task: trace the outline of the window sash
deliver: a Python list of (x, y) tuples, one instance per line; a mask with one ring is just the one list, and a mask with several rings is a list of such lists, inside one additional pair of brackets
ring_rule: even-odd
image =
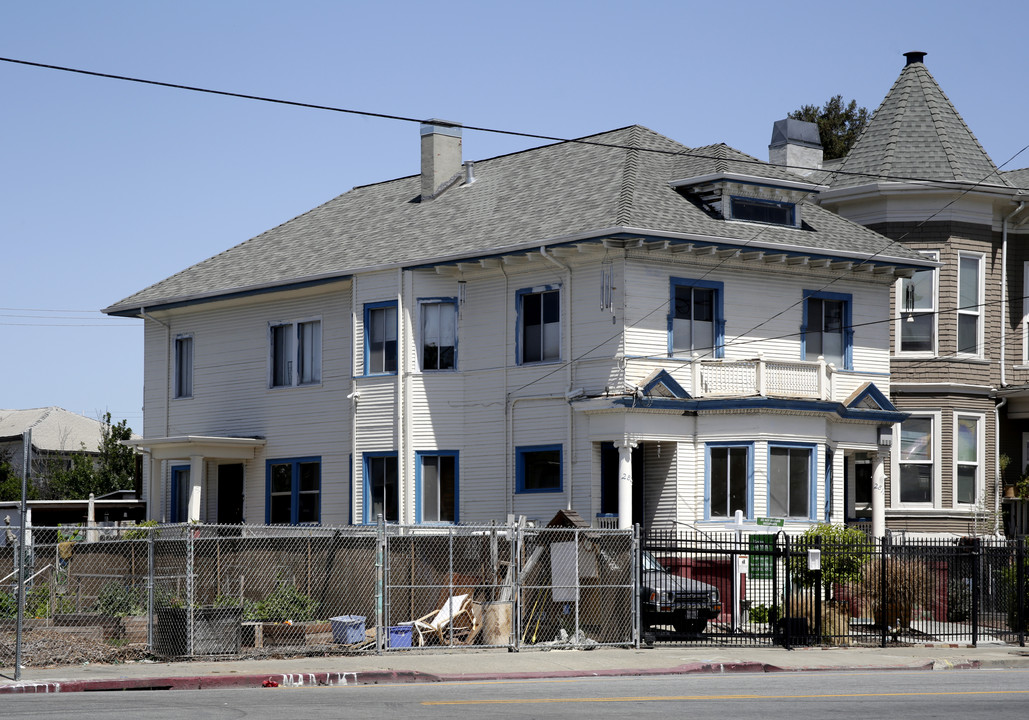
[(673, 352), (698, 353), (703, 356), (715, 356), (716, 297), (714, 289), (680, 285), (676, 285), (672, 326), (673, 340)]
[(560, 448), (531, 449), (518, 449), (518, 479), (517, 490), (524, 492), (553, 492), (560, 491), (562, 479), (561, 452)]
[(175, 340), (175, 398), (192, 397), (193, 373), (193, 337), (182, 337)]
[(981, 257), (963, 256), (959, 260), (959, 277), (957, 321), (957, 352), (978, 355), (980, 351), (980, 322), (982, 295), (980, 276), (981, 270)]
[(319, 383), (321, 379), (321, 321), (299, 322), (297, 326), (298, 344), (298, 356), (297, 360), (298, 374), (298, 384), (306, 384)]
[(315, 524), (320, 522), (320, 461), (291, 460), (270, 462), (268, 466), (268, 523), (273, 524)]
[(368, 342), (368, 374), (383, 373), (392, 373), (397, 371), (397, 309), (395, 305), (369, 309), (367, 326), (366, 330)]
[(733, 518), (737, 509), (741, 511), (745, 517), (749, 516), (748, 503), (749, 447), (712, 447), (710, 451), (710, 517)]
[(820, 355), (829, 363), (833, 363), (842, 368), (845, 360), (845, 320), (846, 314), (845, 301), (819, 298), (807, 298), (807, 324), (805, 338), (807, 360), (816, 360)]
[(376, 522), (380, 513), (386, 522), (399, 522), (398, 464), (396, 456), (367, 457), (368, 483), (369, 495), (368, 502), (368, 522)]
[(958, 504), (974, 504), (976, 500), (979, 471), (979, 419), (972, 416), (958, 416), (956, 423), (956, 457), (957, 466), (955, 476), (955, 498)]
[(271, 327), (272, 339), (272, 387), (292, 386), (293, 357), (292, 324), (284, 324)]
[(422, 304), (422, 341), (423, 347), (422, 370), (443, 370), (455, 368), (456, 328), (456, 308), (453, 302), (435, 302)]
[(560, 359), (561, 330), (560, 325), (560, 295), (558, 289), (534, 293), (527, 293), (522, 296), (522, 363), (555, 361)]
[(811, 448), (799, 448), (772, 446), (770, 451), (768, 476), (769, 510), (770, 517), (786, 517), (807, 518), (810, 514), (811, 465), (812, 453)]
[(451, 455), (422, 455), (421, 478), (421, 518), (423, 522), (455, 522), (457, 514), (456, 473), (456, 458)]
[(899, 430), (900, 440), (899, 475), (899, 495), (901, 503), (915, 503), (924, 504), (933, 502), (934, 484), (934, 455), (933, 451), (934, 433), (934, 419), (930, 417), (912, 417), (902, 423)]

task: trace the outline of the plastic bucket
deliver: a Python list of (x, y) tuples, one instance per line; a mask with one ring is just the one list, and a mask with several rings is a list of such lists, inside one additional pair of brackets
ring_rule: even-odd
[(349, 615), (330, 618), (330, 624), (334, 643), (345, 644), (356, 644), (365, 640), (365, 616)]
[(388, 629), (388, 647), (393, 648), (410, 648), (412, 645), (412, 627), (409, 625), (401, 625), (399, 626), (390, 626)]

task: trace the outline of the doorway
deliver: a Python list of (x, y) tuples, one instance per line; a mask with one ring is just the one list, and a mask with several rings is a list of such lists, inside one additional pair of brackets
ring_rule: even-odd
[(240, 463), (217, 465), (217, 524), (236, 525), (244, 523), (244, 465)]

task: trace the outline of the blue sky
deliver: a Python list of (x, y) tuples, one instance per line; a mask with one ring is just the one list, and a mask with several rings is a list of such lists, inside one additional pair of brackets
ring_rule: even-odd
[[(765, 160), (773, 122), (804, 103), (819, 104), (838, 92), (874, 110), (903, 68), (905, 50), (927, 51), (926, 64), (997, 165), (1026, 146), (1029, 93), (1024, 92), (1026, 7), (1022, 2), (719, 2), (445, 2), (363, 2), (227, 0), (127, 1), (10, 0), (0, 5), (0, 56), (255, 95), (418, 118), (438, 117), (471, 125), (573, 138), (638, 122), (693, 147), (722, 141)], [(96, 312), (144, 287), (289, 219), (353, 187), (418, 172), (418, 125), (121, 82), (1, 62), (3, 153), (0, 175), (0, 237), (4, 249), (0, 282), (0, 409), (56, 405), (94, 417), (107, 410), (142, 430), (142, 323)], [(523, 138), (465, 131), (464, 156), (475, 160), (540, 144)], [(1029, 167), (1029, 151), (1004, 168)]]

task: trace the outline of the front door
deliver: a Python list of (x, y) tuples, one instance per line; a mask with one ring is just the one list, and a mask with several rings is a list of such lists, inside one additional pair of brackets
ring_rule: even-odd
[(217, 524), (242, 524), (244, 520), (244, 466), (241, 462), (237, 464), (224, 464), (218, 466), (217, 493)]

